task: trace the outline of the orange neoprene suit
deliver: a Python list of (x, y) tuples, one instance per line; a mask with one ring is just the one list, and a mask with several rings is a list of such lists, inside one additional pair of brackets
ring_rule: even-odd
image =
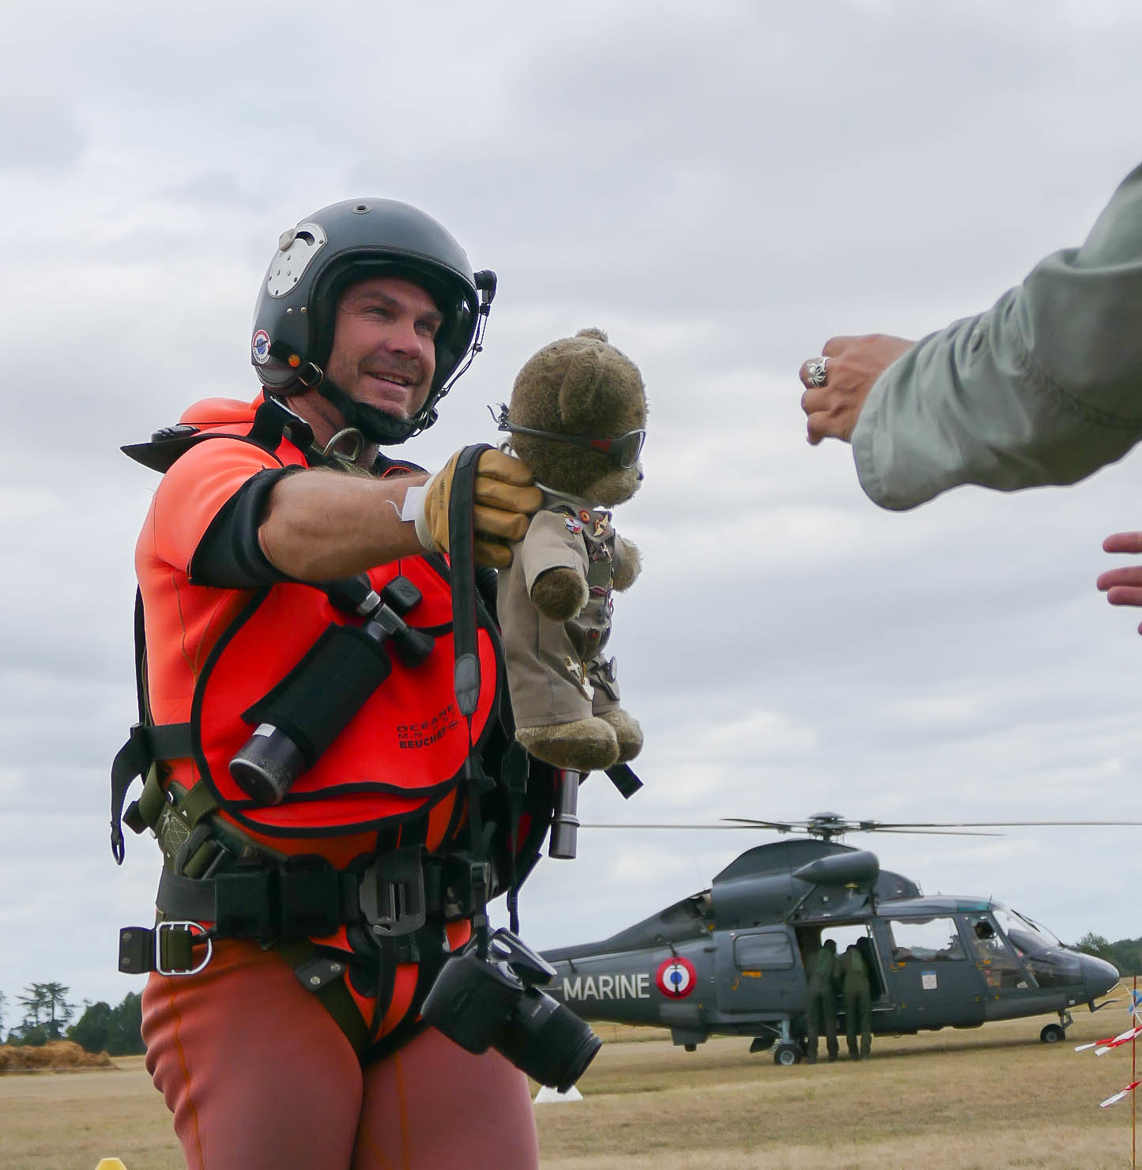
[[(252, 404), (212, 401), (195, 406), (182, 419), (213, 438), (192, 445), (172, 463), (157, 490), (137, 545), (136, 562), (145, 619), (149, 715), (155, 725), (191, 723), (193, 755), (161, 765), (164, 783), (188, 791), (204, 785), (218, 806), (211, 817), (272, 865), (305, 857), (343, 874), (394, 848), (421, 846), (426, 855), (445, 855), (465, 830), (467, 801), (457, 782), (469, 749), (469, 727), (456, 715), (451, 687), (450, 595), (445, 575), (419, 557), (369, 570), (376, 591), (398, 574), (414, 582), (422, 596), (407, 622), (437, 637), (430, 657), (412, 669), (393, 656), (392, 672), (279, 805), (259, 807), (231, 780), (226, 763), (252, 732), (242, 714), (277, 685), (327, 629), (352, 622), (318, 588), (286, 582), (252, 592), (193, 583), (189, 571), (194, 552), (220, 511), (250, 478), (268, 469), (308, 465), (305, 451), (285, 437), (272, 449), (245, 440), (261, 399)], [(342, 980), (371, 1040), (363, 1062), (336, 1021), (275, 946), (244, 938), (219, 938), (209, 965), (197, 975), (151, 975), (142, 1000), (148, 1069), (174, 1115), (177, 1132), (192, 1170), (382, 1170), (418, 1170), (462, 1164), (515, 1170), (539, 1164), (526, 1078), (496, 1053), (472, 1056), (433, 1030), (411, 1027), (426, 987), (415, 949), (381, 978), (366, 968), (378, 958), (343, 926), (310, 941), (311, 953), (344, 958)], [(495, 720), (499, 669), (491, 636), (481, 629), (479, 651), (484, 682), (470, 734), (477, 745)], [(463, 918), (425, 924), (446, 954), (468, 940), (469, 922)]]

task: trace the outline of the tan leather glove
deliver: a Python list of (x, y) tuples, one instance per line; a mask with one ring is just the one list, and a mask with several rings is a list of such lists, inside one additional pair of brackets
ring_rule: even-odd
[[(520, 460), (491, 448), (480, 455), (475, 480), (474, 526), (475, 530), (475, 556), (478, 563), (496, 568), (507, 568), (512, 562), (511, 543), (518, 542), (525, 535), (532, 514), (542, 505), (542, 492), (534, 486), (532, 474)], [(422, 544), (431, 551), (450, 552), (449, 505), (458, 452), (424, 486), (422, 514), (416, 517), (416, 528)]]

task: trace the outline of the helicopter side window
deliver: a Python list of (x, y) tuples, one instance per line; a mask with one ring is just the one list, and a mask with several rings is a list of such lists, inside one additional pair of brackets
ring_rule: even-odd
[(792, 947), (788, 937), (783, 932), (738, 936), (734, 941), (734, 960), (738, 970), (764, 970), (789, 969), (795, 965)]
[(893, 940), (892, 958), (896, 963), (917, 962), (930, 962), (963, 960), (965, 956), (954, 919), (949, 917), (924, 919), (890, 919), (889, 924)]

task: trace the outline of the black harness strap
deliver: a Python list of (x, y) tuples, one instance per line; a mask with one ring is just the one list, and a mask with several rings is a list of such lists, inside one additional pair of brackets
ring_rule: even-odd
[(477, 638), (474, 517), (475, 481), (479, 458), (490, 445), (474, 444), (464, 448), (457, 459), (449, 498), (449, 531), (454, 652), (454, 688), (459, 708), (467, 721), (469, 748), (462, 775), (468, 792), (470, 847), (472, 857), (471, 882), (476, 901), (483, 903), (472, 915), (472, 926), (480, 956), (487, 954), (489, 935), (486, 901), (490, 894), (489, 840), (485, 829), (481, 806), (482, 798), (494, 785), (481, 766), (473, 743), (472, 718), (478, 706), (481, 680)]
[(480, 670), (477, 649), (476, 594), (474, 544), (474, 482), (480, 455), (491, 448), (486, 444), (475, 444), (464, 448), (458, 457), (454, 473), (449, 504), (449, 529), (453, 630), (455, 652), (454, 685), (459, 707), (470, 723), (477, 707), (480, 689)]
[(346, 985), (345, 978), (346, 960), (321, 953), (313, 944), (305, 940), (278, 943), (274, 949), (293, 969), (296, 977), (307, 991), (316, 996), (344, 1034), (360, 1059), (369, 1044), (370, 1031)]
[[(192, 753), (191, 723), (151, 725), (146, 690), (145, 626), (141, 592), (136, 590), (134, 630), (137, 695), (139, 720), (131, 729), (126, 743), (119, 749), (113, 762), (111, 774), (111, 847), (116, 863), (121, 865), (124, 859), (125, 847), (121, 824), (127, 791), (136, 778), (145, 778), (156, 761), (189, 757)], [(128, 824), (138, 833), (144, 826), (133, 823), (134, 818), (128, 818)]]

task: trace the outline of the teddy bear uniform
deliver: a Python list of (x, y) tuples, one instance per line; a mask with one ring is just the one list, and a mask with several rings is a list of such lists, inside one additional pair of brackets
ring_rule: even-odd
[[(610, 636), (614, 572), (622, 568), (627, 545), (614, 529), (609, 511), (592, 507), (574, 497), (544, 489), (545, 504), (534, 516), (509, 570), (501, 571), (497, 606), (506, 655), (513, 668), (508, 674), (512, 706), (518, 728), (545, 726), (588, 718), (619, 706), (619, 697), (614, 660), (600, 655)], [(531, 602), (531, 591), (537, 578), (546, 570), (562, 567), (574, 569), (586, 577), (589, 593), (588, 603), (577, 616), (563, 623), (544, 617)]]

